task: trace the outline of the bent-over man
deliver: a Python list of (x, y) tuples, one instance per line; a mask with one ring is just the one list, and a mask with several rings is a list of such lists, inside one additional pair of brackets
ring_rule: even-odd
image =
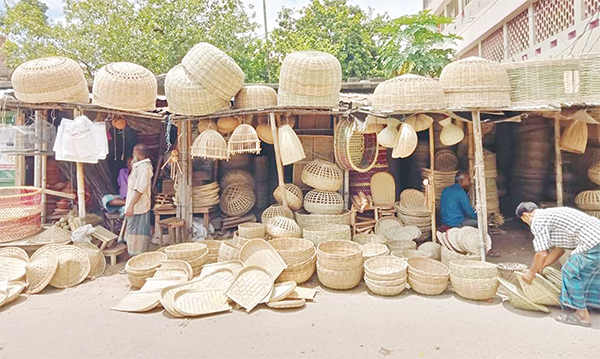
[(153, 174), (153, 168), (150, 160), (148, 157), (148, 151), (146, 146), (142, 144), (137, 144), (133, 150), (132, 168), (128, 180), (127, 194), (125, 207), (126, 207), (125, 215), (127, 220), (125, 239), (129, 254), (133, 256), (144, 252), (147, 250), (151, 235), (151, 216), (150, 212), (151, 200), (151, 181)]

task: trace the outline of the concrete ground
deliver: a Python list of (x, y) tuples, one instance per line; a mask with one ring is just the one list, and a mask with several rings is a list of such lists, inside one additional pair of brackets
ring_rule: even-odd
[[(240, 311), (193, 319), (175, 319), (158, 309), (148, 313), (134, 314), (111, 311), (110, 307), (118, 302), (129, 290), (126, 276), (118, 274), (119, 267), (110, 268), (106, 276), (66, 290), (46, 289), (41, 294), (21, 297), (15, 302), (0, 309), (0, 358), (237, 358), (538, 358), (598, 358), (600, 354), (600, 314), (593, 313), (593, 328), (574, 327), (558, 323), (553, 319), (561, 310), (555, 309), (549, 314), (516, 310), (498, 295), (491, 302), (475, 302), (462, 299), (449, 290), (443, 295), (432, 297), (418, 295), (409, 290), (396, 297), (388, 298), (371, 295), (363, 284), (350, 291), (335, 291), (321, 288), (315, 276), (305, 285), (319, 290), (315, 301), (298, 310), (279, 311), (260, 306), (250, 314)], [(495, 245), (503, 255), (495, 261), (517, 261), (530, 264), (532, 251), (528, 234), (508, 225), (505, 233), (494, 237)]]

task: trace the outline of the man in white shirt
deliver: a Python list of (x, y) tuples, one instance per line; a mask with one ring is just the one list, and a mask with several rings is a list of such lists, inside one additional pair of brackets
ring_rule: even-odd
[(151, 237), (151, 217), (150, 213), (151, 199), (151, 187), (153, 172), (152, 164), (148, 156), (148, 151), (146, 146), (142, 144), (137, 144), (133, 150), (132, 168), (128, 180), (127, 194), (125, 206), (125, 214), (127, 221), (125, 240), (127, 244), (129, 254), (133, 256), (142, 253), (146, 251)]

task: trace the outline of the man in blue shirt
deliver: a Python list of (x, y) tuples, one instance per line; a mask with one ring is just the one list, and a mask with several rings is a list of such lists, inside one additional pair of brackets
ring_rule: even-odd
[(471, 184), (470, 176), (467, 172), (459, 171), (455, 177), (455, 184), (444, 189), (442, 193), (440, 202), (441, 202), (440, 208), (442, 225), (443, 224), (450, 227), (459, 227), (468, 226), (477, 227), (477, 217), (466, 192), (470, 188)]

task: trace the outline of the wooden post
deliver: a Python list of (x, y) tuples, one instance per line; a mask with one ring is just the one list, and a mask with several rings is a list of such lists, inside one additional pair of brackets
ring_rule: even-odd
[(284, 169), (281, 158), (280, 151), (277, 126), (276, 125), (275, 115), (270, 112), (269, 116), (274, 145), (274, 149), (275, 155), (276, 165), (278, 180), (278, 186), (282, 192), (282, 203), (284, 208), (288, 209), (287, 196), (286, 189), (285, 191)]
[(434, 177), (435, 179), (435, 165), (434, 167), (435, 159), (434, 161), (435, 153), (434, 145), (435, 141), (434, 136), (434, 128), (432, 123), (429, 128), (429, 133), (430, 167), (430, 171), (429, 182), (430, 180), (429, 189), (434, 193), (430, 193), (432, 203), (431, 222), (432, 241), (437, 243), (436, 231), (437, 233), (436, 214), (436, 199), (435, 190), (436, 192)]
[[(19, 187), (20, 186), (25, 186), (26, 182), (26, 165), (25, 156), (20, 154), (15, 156), (15, 186)], [(15, 126), (23, 126), (25, 123), (25, 113), (18, 109), (17, 115), (15, 121)], [(17, 133), (17, 137), (16, 141), (22, 141), (21, 135)], [(22, 146), (17, 146), (18, 149)]]
[(475, 185), (477, 217), (480, 236), (481, 254), (481, 260), (485, 262), (486, 250), (485, 245), (488, 232), (487, 203), (487, 199), (485, 177), (485, 173), (483, 149), (480, 115), (479, 111), (472, 111), (475, 152)]
[[(41, 140), (36, 145), (36, 150), (41, 153), (35, 157), (36, 171), (35, 181), (39, 183), (34, 186), (44, 189), (45, 191), (47, 184), (47, 178), (46, 174), (47, 166), (47, 157), (46, 153), (47, 149), (47, 145), (43, 140), (45, 137), (45, 122), (47, 118), (47, 111), (43, 110), (44, 111), (36, 111), (35, 114), (36, 124), (35, 122), (36, 137)], [(41, 206), (42, 204), (41, 219), (41, 223), (46, 223), (46, 194), (42, 191)]]
[[(83, 225), (85, 225), (86, 207), (85, 189), (85, 185), (84, 170), (83, 163), (77, 161), (76, 165), (77, 175), (77, 185), (78, 207), (78, 215), (81, 220)], [(75, 118), (79, 116), (83, 115), (83, 111), (78, 108), (73, 110), (73, 117)]]
[(554, 121), (554, 136), (555, 158), (555, 163), (556, 197), (556, 203), (559, 207), (564, 205), (563, 194), (563, 178), (562, 159), (562, 155), (560, 147), (560, 140), (561, 132), (560, 119), (556, 118)]
[(191, 122), (180, 121), (178, 128), (180, 134), (177, 146), (179, 153), (178, 163), (180, 164), (181, 172), (177, 174), (177, 184), (176, 195), (178, 199), (179, 206), (177, 208), (177, 217), (184, 220), (183, 236), (184, 241), (187, 241), (191, 225), (191, 221), (193, 217), (193, 201), (191, 193), (191, 178), (189, 149), (190, 145), (189, 143)]
[[(469, 169), (469, 173), (471, 178), (475, 178), (475, 160), (474, 151), (475, 153), (474, 147), (473, 122), (467, 123), (468, 137), (468, 151)], [(476, 192), (474, 189), (474, 185), (472, 184), (470, 193), (471, 199), (471, 204), (474, 205), (475, 203)]]

